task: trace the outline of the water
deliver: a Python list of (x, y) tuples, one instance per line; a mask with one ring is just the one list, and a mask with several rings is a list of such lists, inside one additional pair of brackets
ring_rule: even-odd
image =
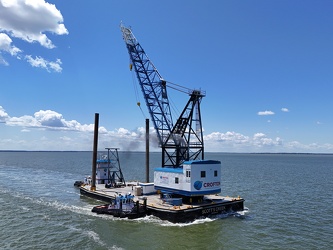
[[(206, 159), (221, 160), (223, 178), (222, 195), (243, 196), (248, 211), (233, 216), (199, 220), (188, 224), (172, 224), (153, 217), (148, 217), (135, 220), (120, 219), (105, 215), (98, 215), (91, 212), (93, 206), (100, 203), (92, 199), (80, 196), (79, 190), (73, 187), (73, 183), (91, 173), (92, 152), (0, 152), (0, 249), (159, 249), (327, 249), (333, 246), (333, 203), (332, 199), (333, 181), (333, 155), (277, 154), (230, 154), (206, 153)], [(120, 152), (121, 165), (126, 180), (145, 180), (145, 153)], [(150, 156), (151, 168), (150, 175), (152, 180), (152, 168), (159, 166), (160, 156), (157, 152)]]

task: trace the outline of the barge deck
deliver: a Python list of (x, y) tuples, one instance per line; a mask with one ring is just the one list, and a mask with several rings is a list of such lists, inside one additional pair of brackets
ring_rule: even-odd
[[(226, 196), (226, 197), (218, 195), (206, 195), (199, 199), (189, 199), (187, 202), (183, 201), (179, 203), (173, 203), (161, 197), (161, 195), (156, 192), (146, 193), (136, 193), (132, 201), (136, 202), (138, 201), (141, 205), (146, 204), (147, 215), (153, 215), (163, 220), (167, 220), (174, 223), (182, 223), (194, 221), (195, 219), (213, 216), (219, 214), (223, 214), (232, 212), (243, 211), (244, 209), (244, 199), (240, 198), (241, 197), (234, 198)], [(125, 186), (113, 188), (105, 188), (105, 184), (96, 184), (96, 190), (92, 191), (89, 185), (83, 185), (79, 187), (81, 194), (92, 198), (110, 203), (115, 200), (119, 194), (125, 195), (125, 194), (138, 192), (136, 189), (139, 184), (135, 182), (129, 183)]]

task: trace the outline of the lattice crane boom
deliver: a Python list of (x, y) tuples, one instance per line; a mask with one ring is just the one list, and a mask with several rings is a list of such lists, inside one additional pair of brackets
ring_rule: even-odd
[[(206, 95), (199, 90), (188, 90), (190, 98), (183, 111), (175, 124), (173, 122), (167, 92), (167, 83), (163, 78), (150, 60), (130, 29), (121, 24), (121, 29), (128, 51), (132, 65), (134, 68), (148, 109), (162, 149), (162, 167), (180, 167), (184, 161), (200, 159), (204, 159), (204, 149), (200, 105), (202, 97)], [(184, 87), (172, 85), (171, 87), (184, 92)]]
[(130, 28), (127, 28), (121, 25), (121, 29), (130, 57), (133, 66), (140, 84), (140, 86), (154, 126), (157, 131), (157, 135), (159, 139), (160, 147), (164, 144), (173, 126), (173, 124), (167, 92), (166, 87), (166, 83), (158, 71), (148, 57), (139, 43), (134, 36)]

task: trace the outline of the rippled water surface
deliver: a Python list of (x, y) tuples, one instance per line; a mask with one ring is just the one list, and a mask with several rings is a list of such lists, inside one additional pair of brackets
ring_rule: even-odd
[[(122, 219), (91, 213), (92, 206), (100, 203), (92, 199), (80, 196), (79, 191), (73, 187), (73, 183), (91, 173), (92, 152), (0, 152), (0, 249), (159, 249), (332, 249), (333, 221), (333, 155), (283, 154), (230, 154), (206, 153), (206, 159), (214, 159), (222, 161), (222, 195), (240, 196), (245, 199), (246, 212), (233, 216), (199, 220), (189, 224), (172, 224), (153, 217), (147, 217), (136, 220)], [(145, 153), (120, 152), (121, 166), (126, 179), (143, 181), (145, 177)], [(153, 168), (160, 165), (160, 154), (152, 153), (150, 157), (150, 175), (152, 180)]]

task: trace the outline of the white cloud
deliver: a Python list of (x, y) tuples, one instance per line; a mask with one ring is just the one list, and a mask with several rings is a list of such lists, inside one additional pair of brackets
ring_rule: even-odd
[(0, 33), (0, 51), (4, 51), (12, 55), (13, 56), (17, 55), (17, 54), (22, 51), (18, 48), (12, 45), (12, 40), (8, 35), (4, 33)]
[(62, 63), (60, 59), (56, 59), (56, 61), (52, 62), (53, 61), (49, 62), (48, 63), (48, 68), (51, 69), (56, 72), (60, 72), (62, 71), (62, 67), (60, 66)]
[[(56, 47), (46, 33), (49, 33), (59, 35), (64, 35), (68, 34), (68, 31), (63, 23), (63, 18), (61, 13), (54, 4), (47, 3), (43, 0), (0, 0), (0, 52), (6, 52), (13, 56), (16, 56), (23, 51), (16, 47), (10, 37), (17, 38), (25, 41), (31, 43), (37, 42), (42, 46), (48, 49), (52, 49)], [(34, 60), (31, 55), (26, 55), (25, 58), (33, 67), (39, 67), (57, 72), (61, 72), (61, 61), (58, 59), (55, 61), (44, 60), (41, 56), (35, 56)], [(8, 65), (8, 63), (0, 54), (0, 63), (4, 65)]]
[(268, 110), (264, 111), (259, 111), (257, 114), (261, 116), (273, 115), (276, 114), (272, 111), (266, 111)]
[(8, 66), (9, 64), (2, 56), (0, 53), (0, 64), (5, 65), (3, 66)]
[(227, 131), (226, 133), (214, 132), (208, 135), (204, 136), (205, 139), (211, 141), (230, 142), (238, 144), (248, 143), (247, 142), (251, 139), (247, 136), (245, 136), (239, 133)]
[(0, 107), (0, 121), (4, 121), (8, 119), (9, 117), (9, 116), (6, 112), (4, 108), (1, 106)]
[(287, 108), (281, 108), (281, 111), (284, 112), (289, 112), (289, 109)]
[(67, 136), (63, 136), (61, 137), (60, 138), (60, 139), (66, 142), (71, 141), (73, 140), (69, 137)]
[[(0, 116), (5, 118), (5, 125), (13, 127), (22, 127), (21, 131), (21, 135), (15, 135), (15, 137), (19, 136), (23, 137), (27, 134), (29, 134), (29, 140), (20, 140), (10, 139), (10, 143), (6, 143), (8, 139), (0, 139), (0, 149), (8, 149), (9, 146), (20, 149), (51, 150), (91, 150), (94, 128), (94, 124), (82, 124), (75, 120), (66, 120), (63, 115), (55, 111), (49, 110), (41, 110), (33, 114), (35, 115), (25, 115), (18, 117), (10, 117), (0, 105)], [(100, 125), (99, 130), (99, 148), (111, 147), (120, 147), (124, 150), (145, 150), (145, 128), (139, 127), (133, 130), (129, 130), (125, 128), (118, 128), (111, 131)], [(156, 135), (155, 131), (151, 126), (150, 131), (150, 138), (152, 151), (157, 150)], [(40, 134), (41, 132), (43, 135), (39, 139), (31, 140), (31, 139), (34, 134)], [(57, 133), (48, 134), (49, 131), (59, 131), (59, 137), (53, 138)], [(111, 141), (113, 145), (109, 145)], [(18, 141), (22, 142), (19, 145)], [(43, 134), (51, 135), (47, 136)]]
[(327, 144), (310, 143), (312, 144), (303, 144), (297, 141), (286, 142), (279, 137), (274, 138), (270, 138), (263, 133), (255, 133), (252, 137), (233, 132), (219, 133), (221, 132), (214, 132), (205, 136), (204, 137), (206, 152), (253, 152), (258, 153), (262, 152), (279, 153), (283, 152), (286, 153), (333, 153), (333, 144), (325, 143)]
[(36, 120), (34, 117), (26, 115), (19, 117), (10, 117), (6, 122), (7, 125), (12, 126), (32, 127), (41, 127), (41, 126)]
[(54, 111), (48, 110), (40, 110), (40, 111), (35, 113), (34, 116), (37, 121), (43, 126), (50, 127), (65, 127), (64, 120), (61, 114), (58, 113)]
[[(41, 110), (31, 115), (26, 115), (19, 117), (12, 117), (8, 115), (4, 108), (0, 105), (0, 121), (4, 122), (6, 126), (19, 127), (22, 133), (6, 138), (7, 134), (1, 136), (0, 141), (0, 149), (53, 150), (91, 150), (93, 138), (94, 124), (82, 124), (75, 120), (66, 120), (63, 115), (55, 111), (49, 110)], [(251, 136), (232, 131), (224, 132), (214, 132), (204, 136), (205, 148), (205, 152), (260, 152), (319, 153), (333, 153), (333, 144), (320, 144), (316, 143), (308, 144), (303, 144), (297, 141), (286, 142), (279, 137), (271, 138), (265, 134), (260, 132), (256, 133)], [(104, 126), (99, 126), (99, 148), (103, 149), (106, 147), (118, 147), (124, 150), (145, 150), (145, 128), (139, 127), (132, 130), (125, 128), (119, 128), (112, 130), (107, 130)], [(151, 151), (161, 151), (158, 147), (157, 138), (155, 130), (151, 126), (150, 133)]]
[(17, 56), (16, 55), (22, 51), (16, 47), (12, 45), (12, 40), (7, 34), (1, 33), (0, 34), (0, 64), (7, 66), (10, 64), (5, 60), (1, 54), (1, 51), (8, 53), (13, 56)]
[(36, 56), (34, 60), (31, 55), (28, 55), (24, 57), (26, 60), (31, 66), (45, 69), (50, 72), (51, 71), (60, 72), (62, 71), (62, 67), (60, 66), (62, 63), (60, 59), (57, 59), (55, 62), (51, 62), (41, 57)]
[[(74, 120), (68, 121), (63, 118), (62, 114), (56, 112), (51, 110), (42, 110), (35, 112), (33, 116), (26, 115), (19, 117), (10, 117), (6, 112), (5, 114), (4, 109), (0, 110), (0, 115), (6, 117), (6, 124), (10, 126), (20, 126), (26, 128), (41, 128), (49, 130), (77, 131), (90, 132), (94, 131), (94, 124), (81, 124)], [(99, 130), (105, 133), (106, 129), (104, 127), (100, 127)]]
[(209, 151), (221, 151), (221, 148), (228, 148), (233, 150), (231, 151), (242, 152), (253, 152), (262, 151), (262, 149), (272, 149), (269, 147), (282, 146), (282, 140), (278, 137), (274, 139), (268, 138), (265, 134), (261, 133), (255, 133), (252, 137), (240, 134), (241, 133), (231, 132), (229, 131), (225, 133), (215, 132), (208, 135), (204, 136), (205, 144)]
[(280, 146), (282, 144), (282, 140), (278, 137), (274, 139), (270, 138), (268, 138), (265, 134), (261, 133), (256, 133), (253, 137), (253, 142), (252, 140), (253, 145), (254, 145), (258, 147), (275, 146)]
[(292, 141), (285, 144), (285, 148), (292, 152), (302, 152), (317, 153), (315, 152), (322, 153), (332, 153), (333, 149), (333, 144), (326, 143), (326, 144), (311, 143), (309, 144), (303, 144), (297, 141)]
[(59, 35), (69, 34), (63, 23), (63, 18), (59, 10), (52, 4), (48, 3), (43, 0), (15, 0), (13, 1), (1, 1), (0, 6), (0, 24), (1, 30), (8, 32), (12, 36), (30, 42), (37, 42), (41, 45), (47, 48), (54, 48), (55, 46), (52, 42), (46, 35), (44, 32), (50, 32)]

